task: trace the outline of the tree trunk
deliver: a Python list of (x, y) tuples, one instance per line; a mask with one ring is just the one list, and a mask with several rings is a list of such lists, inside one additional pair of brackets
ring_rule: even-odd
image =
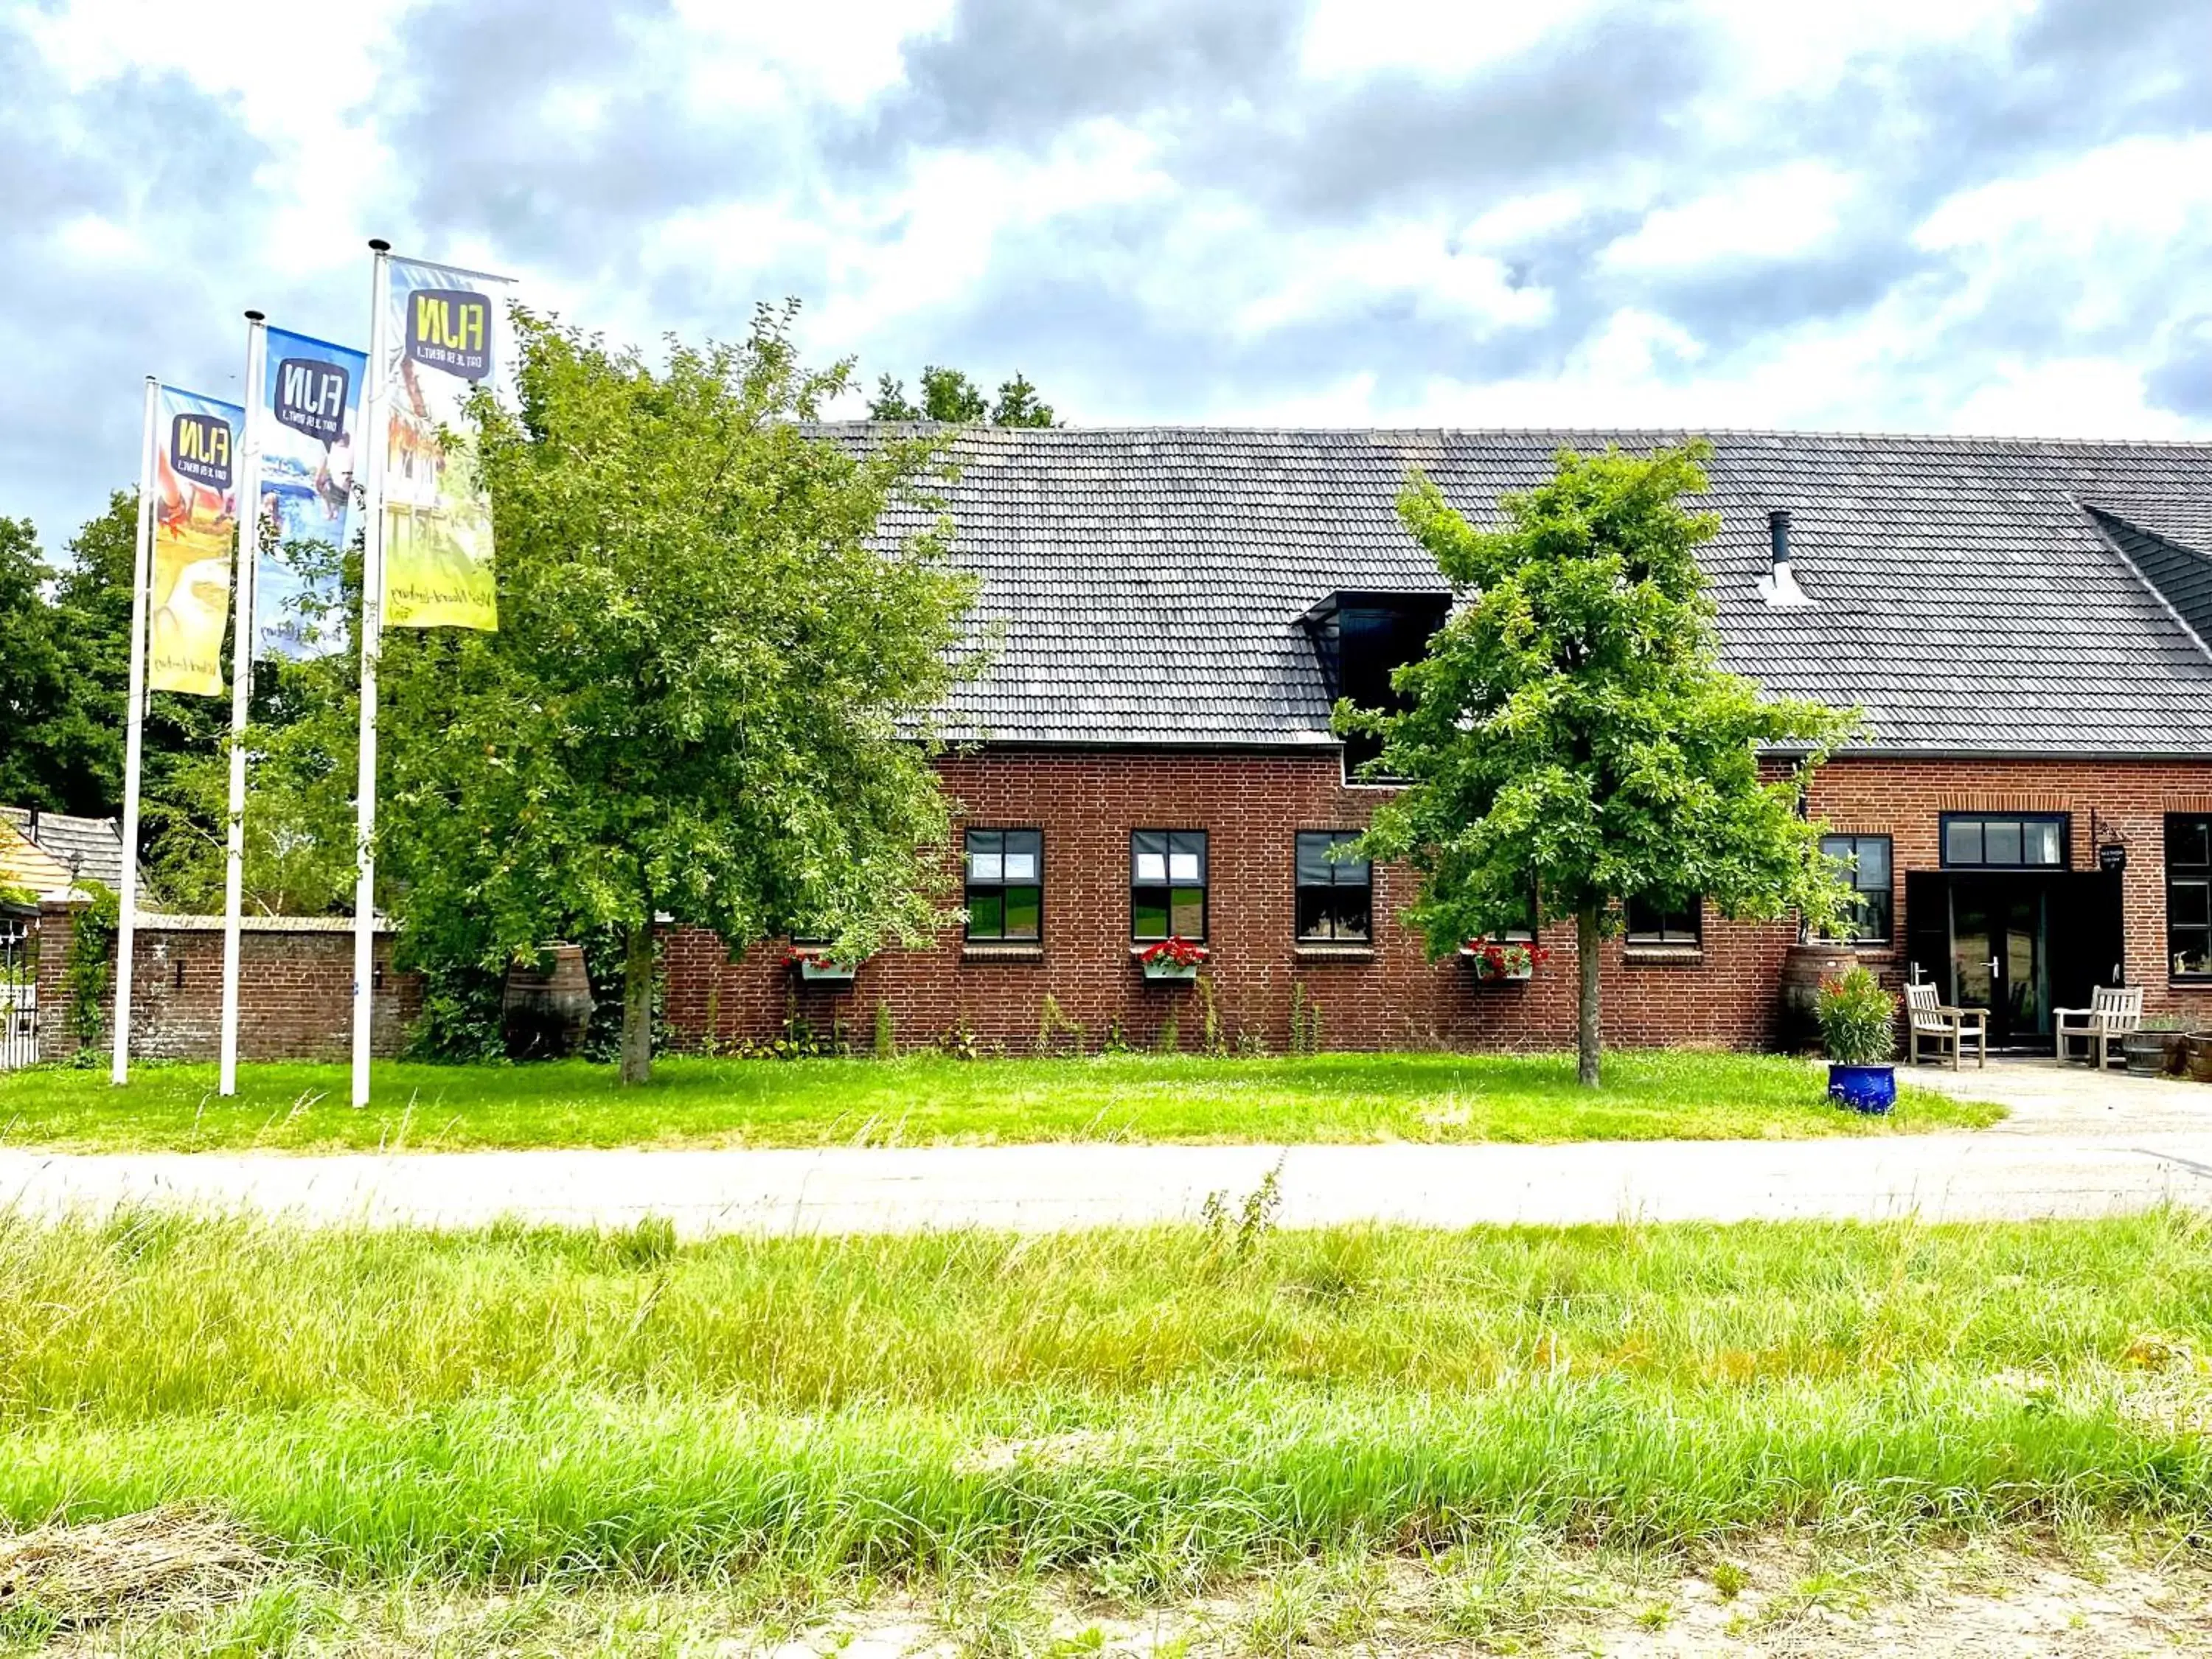
[(1578, 1081), (1583, 1086), (1594, 1088), (1601, 1085), (1601, 1028), (1600, 953), (1601, 941), (1600, 911), (1588, 907), (1577, 914), (1577, 933), (1579, 989), (1577, 1015)]
[(652, 1054), (652, 1007), (655, 967), (653, 930), (650, 921), (633, 926), (625, 937), (623, 1025), (620, 1048), (620, 1082), (625, 1085), (643, 1084), (649, 1081)]

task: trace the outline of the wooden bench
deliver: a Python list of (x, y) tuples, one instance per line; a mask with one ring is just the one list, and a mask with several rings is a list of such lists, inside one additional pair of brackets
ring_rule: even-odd
[(2127, 1036), (2139, 1030), (2142, 1022), (2144, 990), (2139, 988), (2099, 988), (2093, 990), (2091, 1006), (2087, 1009), (2063, 1008), (2054, 1010), (2057, 1062), (2063, 1066), (2071, 1060), (2070, 1043), (2078, 1040), (2084, 1045), (2083, 1060), (2092, 1060), (2098, 1071), (2105, 1070)]
[(1936, 1046), (1939, 1060), (1947, 1047), (1954, 1070), (1962, 1069), (1962, 1053), (1970, 1043), (1977, 1053), (1978, 1066), (1985, 1067), (1987, 1049), (1987, 1011), (1948, 1006), (1937, 1002), (1937, 988), (1932, 982), (1905, 985), (1908, 1022), (1908, 1064), (1918, 1065), (1920, 1045), (1924, 1039)]

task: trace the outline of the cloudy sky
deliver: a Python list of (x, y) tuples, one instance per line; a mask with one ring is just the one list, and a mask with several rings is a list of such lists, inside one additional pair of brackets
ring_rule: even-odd
[(51, 551), (134, 470), (141, 375), (236, 397), (247, 305), (285, 325), (359, 344), (366, 331), (370, 234), (407, 252), (520, 275), (535, 300), (623, 338), (738, 332), (757, 300), (799, 295), (810, 351), (911, 376), (924, 361), (959, 364), (991, 383), (1019, 368), (1073, 421), (1304, 424), (1786, 426), (2148, 437), (2212, 434), (2212, 0), (1316, 0), (1310, 6), (1231, 0), (862, 0), (810, 6), (755, 0), (443, 0), (325, 9), (289, 0), (0, 0), (0, 513), (34, 517)]

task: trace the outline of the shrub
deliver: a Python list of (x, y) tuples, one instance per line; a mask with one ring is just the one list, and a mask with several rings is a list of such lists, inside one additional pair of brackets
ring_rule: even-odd
[(1295, 981), (1293, 986), (1287, 1050), (1292, 1054), (1308, 1056), (1317, 1054), (1322, 1048), (1322, 1008), (1319, 1002), (1310, 997), (1303, 981)]
[(405, 1052), (410, 1060), (471, 1065), (501, 1065), (508, 1063), (502, 1028), (503, 974), (468, 961), (417, 956), (404, 963), (420, 975), (422, 990), (421, 1013), (409, 1032)]
[(119, 896), (97, 881), (82, 878), (76, 884), (90, 896), (72, 917), (70, 950), (63, 980), (69, 1030), (77, 1041), (76, 1064), (89, 1067), (100, 1061), (97, 1048), (108, 1032), (112, 1009), (112, 966), (119, 922)]
[(1218, 1007), (1213, 985), (1209, 976), (1201, 973), (1195, 984), (1200, 1011), (1200, 1050), (1206, 1055), (1218, 1057), (1226, 1052)]
[(1085, 1047), (1085, 1028), (1082, 1023), (1067, 1018), (1052, 993), (1047, 993), (1042, 999), (1036, 1033), (1032, 1047), (1033, 1053), (1041, 1058), (1060, 1053), (1063, 1037), (1067, 1039), (1067, 1051), (1076, 1054), (1083, 1054)]
[(1882, 988), (1871, 970), (1856, 964), (1844, 974), (1823, 983), (1817, 995), (1817, 1015), (1825, 1045), (1832, 1061), (1845, 1065), (1880, 1064), (1891, 1059), (1894, 1051), (1895, 997)]

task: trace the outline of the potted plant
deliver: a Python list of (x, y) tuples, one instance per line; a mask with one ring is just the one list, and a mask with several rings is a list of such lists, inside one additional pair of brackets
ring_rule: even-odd
[(1462, 945), (1460, 954), (1470, 963), (1479, 982), (1524, 981), (1532, 978), (1534, 969), (1548, 959), (1549, 951), (1529, 944), (1513, 941), (1493, 941), (1485, 938), (1468, 941)]
[(803, 982), (851, 983), (855, 978), (858, 963), (839, 963), (821, 951), (805, 949), (794, 949), (787, 955), (787, 965), (797, 967)]
[(1828, 1097), (1832, 1102), (1867, 1114), (1886, 1114), (1893, 1109), (1896, 1096), (1894, 1065), (1896, 998), (1882, 988), (1874, 974), (1863, 965), (1855, 965), (1844, 974), (1822, 982), (1816, 1000), (1816, 1016), (1830, 1060)]
[(2124, 1036), (2122, 1045), (2128, 1073), (2137, 1076), (2179, 1075), (2184, 1070), (2191, 1032), (2186, 1022), (2172, 1016), (2160, 1016), (2144, 1020), (2139, 1029)]
[(1175, 935), (1134, 951), (1145, 978), (1148, 981), (1194, 981), (1200, 965), (1209, 958), (1206, 947)]

